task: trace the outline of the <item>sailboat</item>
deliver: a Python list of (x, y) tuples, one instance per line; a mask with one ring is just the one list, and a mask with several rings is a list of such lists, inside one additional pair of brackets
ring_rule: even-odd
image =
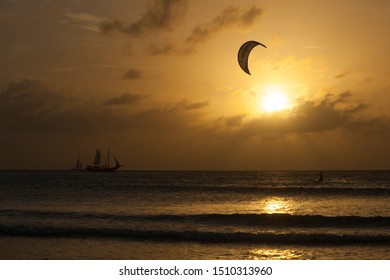
[(102, 161), (102, 154), (101, 152), (98, 148), (96, 151), (95, 158), (92, 165), (87, 165), (85, 169), (86, 171), (91, 172), (112, 172), (123, 166), (119, 162), (113, 154), (112, 155), (113, 159), (114, 157), (115, 164), (114, 166), (110, 166), (110, 151), (108, 150), (106, 158), (103, 154), (103, 164)]
[(74, 167), (69, 170), (73, 171), (85, 171), (80, 160), (80, 157), (78, 153), (78, 158), (76, 163)]

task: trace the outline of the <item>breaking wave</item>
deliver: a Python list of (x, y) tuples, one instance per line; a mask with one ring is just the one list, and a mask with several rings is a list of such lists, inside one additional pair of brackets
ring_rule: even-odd
[(303, 234), (295, 233), (277, 234), (261, 233), (227, 232), (184, 231), (139, 230), (127, 229), (92, 228), (72, 227), (32, 227), (20, 225), (14, 225), (12, 226), (0, 226), (0, 235), (29, 237), (46, 238), (114, 238), (127, 239), (164, 241), (179, 242), (229, 243), (274, 244), (329, 245), (390, 245), (390, 239), (388, 235), (369, 235), (329, 234)]
[(355, 216), (334, 216), (312, 215), (273, 214), (222, 214), (170, 215), (134, 215), (87, 212), (72, 212), (50, 211), (24, 210), (10, 209), (0, 210), (0, 217), (46, 218), (61, 219), (84, 220), (106, 220), (128, 222), (130, 223), (135, 221), (156, 222), (185, 223), (214, 224), (244, 226), (300, 227), (324, 227), (343, 228), (360, 227), (383, 228), (390, 227), (390, 217), (376, 216), (369, 217)]

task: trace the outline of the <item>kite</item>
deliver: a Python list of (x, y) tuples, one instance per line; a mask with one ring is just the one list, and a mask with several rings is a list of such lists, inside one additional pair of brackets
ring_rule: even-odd
[(259, 45), (264, 46), (262, 47), (266, 48), (266, 46), (256, 41), (248, 41), (241, 46), (238, 53), (238, 62), (242, 70), (246, 72), (247, 74), (251, 75), (251, 74), (248, 67), (248, 59), (252, 49)]

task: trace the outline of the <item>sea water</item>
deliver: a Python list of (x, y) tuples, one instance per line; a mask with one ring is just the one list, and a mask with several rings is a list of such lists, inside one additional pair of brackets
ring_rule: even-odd
[(213, 260), (279, 259), (390, 259), (390, 171), (324, 171), (324, 182), (316, 182), (319, 172), (309, 171), (119, 171), (112, 173), (97, 173), (62, 171), (0, 171), (0, 259), (152, 259)]

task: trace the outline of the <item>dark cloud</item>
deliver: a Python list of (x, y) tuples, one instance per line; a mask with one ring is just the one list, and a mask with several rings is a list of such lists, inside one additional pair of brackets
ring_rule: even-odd
[[(136, 130), (152, 131), (156, 133), (174, 130), (185, 130), (194, 125), (200, 114), (194, 109), (207, 105), (200, 103), (179, 102), (171, 107), (150, 109), (132, 114), (112, 106), (103, 106), (95, 102), (87, 102), (71, 98), (69, 90), (53, 88), (38, 80), (27, 80), (16, 83), (9, 83), (8, 87), (0, 94), (0, 132), (23, 132), (53, 134), (92, 134), (107, 133)], [(105, 105), (133, 104), (149, 96), (126, 93), (118, 97), (106, 100)]]
[(115, 130), (118, 126), (122, 125), (122, 116), (118, 113), (109, 110), (105, 110), (93, 102), (85, 102), (71, 97), (71, 92), (66, 89), (56, 89), (38, 80), (25, 80), (20, 82), (10, 83), (0, 96), (0, 129), (11, 132), (56, 133), (80, 133), (97, 132), (102, 129), (111, 130)]
[(246, 115), (245, 114), (241, 114), (239, 115), (228, 117), (223, 118), (223, 119), (228, 127), (236, 127), (240, 126), (243, 122)]
[[(245, 9), (235, 6), (229, 6), (212, 19), (197, 26), (191, 31), (190, 35), (181, 42), (160, 42), (150, 44), (148, 48), (149, 53), (153, 55), (170, 54), (174, 53), (187, 54), (193, 52), (198, 45), (209, 40), (222, 31), (233, 27), (246, 28), (250, 27), (259, 17), (262, 13), (262, 9), (257, 6), (253, 6)], [(101, 33), (106, 34), (117, 32), (133, 37), (139, 37), (154, 33), (158, 33), (166, 31), (173, 31), (178, 24), (185, 19), (188, 4), (188, 0), (155, 0), (154, 3), (139, 20), (130, 24), (127, 24), (119, 20), (109, 20), (101, 22), (99, 26)]]
[(196, 102), (192, 102), (185, 98), (173, 106), (176, 108), (176, 109), (188, 111), (198, 110), (209, 106), (209, 101)]
[(148, 96), (142, 95), (134, 94), (126, 93), (125, 93), (121, 95), (121, 96), (108, 99), (104, 102), (104, 105), (127, 105), (134, 104), (146, 98)]
[(208, 105), (209, 107), (209, 101), (205, 101), (203, 102), (191, 103), (187, 105), (186, 105), (185, 109), (188, 110), (195, 110), (207, 107)]
[(52, 89), (47, 85), (37, 80), (23, 80), (25, 81), (14, 83), (9, 83), (7, 88), (0, 94), (0, 122), (3, 127), (14, 128), (26, 126), (26, 128), (32, 123), (42, 118), (49, 117), (61, 111), (65, 108), (70, 106), (72, 102), (72, 99), (63, 94), (64, 89)]
[(253, 24), (256, 19), (262, 14), (262, 10), (258, 7), (254, 6), (246, 10), (243, 10), (238, 7), (233, 6), (229, 6), (213, 19), (212, 20), (197, 27), (193, 29), (192, 34), (186, 39), (186, 43), (190, 48), (194, 47), (200, 43), (205, 41), (212, 37), (219, 32), (224, 29), (230, 28), (234, 26), (245, 28)]
[[(295, 107), (286, 121), (281, 121), (282, 125), (277, 128), (283, 132), (308, 133), (325, 131), (339, 128), (347, 126), (349, 123), (353, 122), (358, 113), (366, 109), (368, 105), (364, 103), (353, 104), (347, 105), (347, 101), (349, 101), (350, 93), (344, 93), (338, 96), (328, 95), (322, 100), (318, 102), (310, 101), (306, 101)], [(338, 108), (337, 105), (346, 105), (344, 108)]]
[(168, 42), (164, 44), (158, 43), (160, 44), (153, 44), (149, 45), (148, 50), (151, 55), (167, 55), (175, 53), (179, 53), (184, 54), (192, 52), (188, 49), (179, 49), (174, 43)]
[(142, 72), (138, 70), (134, 69), (131, 69), (125, 73), (122, 77), (122, 79), (126, 79), (130, 80), (135, 79), (140, 79), (142, 76)]
[(382, 117), (373, 118), (365, 117), (363, 113), (365, 112), (369, 105), (363, 102), (354, 102), (351, 93), (346, 92), (338, 95), (329, 94), (325, 96), (320, 100), (314, 101), (302, 101), (288, 112), (282, 112), (264, 115), (258, 117), (248, 118), (245, 114), (220, 118), (214, 128), (214, 132), (218, 134), (221, 133), (227, 137), (234, 137), (242, 139), (247, 139), (258, 136), (265, 138), (269, 135), (279, 135), (279, 137), (290, 134), (297, 134), (318, 133), (340, 129), (347, 131), (358, 131), (362, 132), (383, 134), (390, 125), (389, 119)]
[(191, 33), (179, 47), (174, 44), (169, 42), (165, 44), (152, 44), (150, 47), (150, 52), (155, 55), (175, 53), (190, 53), (200, 44), (209, 40), (222, 31), (234, 27), (248, 28), (257, 20), (262, 13), (262, 9), (256, 6), (253, 6), (247, 9), (242, 9), (235, 6), (230, 6), (226, 8), (219, 14), (211, 20), (200, 25), (194, 28)]
[(100, 31), (103, 33), (109, 33), (118, 32), (126, 34), (130, 36), (142, 36), (149, 33), (173, 30), (178, 23), (185, 18), (187, 7), (187, 0), (155, 0), (154, 3), (139, 20), (128, 25), (118, 20), (103, 21), (100, 25)]
[(192, 128), (196, 127), (199, 125), (197, 120), (201, 114), (199, 112), (191, 110), (190, 111), (183, 107), (181, 101), (175, 105), (171, 107), (161, 108), (156, 108), (147, 110), (128, 116), (127, 123), (128, 129), (134, 129), (138, 131), (147, 131), (155, 133), (159, 133), (170, 132), (174, 131), (180, 134), (181, 133), (187, 131), (192, 131)]
[(345, 72), (340, 74), (339, 74), (334, 77), (336, 79), (340, 79), (345, 77), (350, 74), (348, 73), (350, 72)]

